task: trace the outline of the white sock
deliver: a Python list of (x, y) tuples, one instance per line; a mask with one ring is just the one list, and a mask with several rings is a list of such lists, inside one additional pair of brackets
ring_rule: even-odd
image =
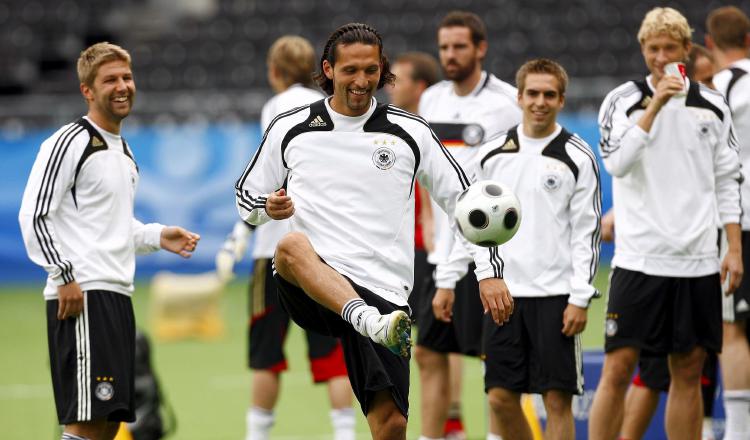
[(330, 412), (331, 423), (334, 431), (334, 440), (355, 440), (356, 436), (355, 431), (356, 421), (355, 416), (355, 412), (353, 408), (343, 408), (341, 409), (332, 409)]
[(702, 440), (715, 440), (715, 435), (713, 429), (713, 419), (710, 417), (704, 417), (702, 427)]
[(724, 390), (724, 402), (726, 417), (726, 428), (724, 438), (726, 440), (747, 440), (750, 436), (750, 390)]
[(273, 411), (269, 411), (258, 407), (251, 407), (247, 412), (246, 419), (247, 427), (246, 440), (268, 440), (270, 431), (274, 423), (275, 417)]
[(444, 440), (444, 437), (435, 438), (427, 437), (422, 435), (417, 439), (420, 440)]
[(502, 437), (499, 435), (487, 432), (486, 440), (502, 440)]
[(343, 307), (341, 315), (343, 319), (351, 324), (357, 332), (366, 337), (370, 337), (370, 327), (381, 315), (377, 308), (367, 305), (361, 298), (357, 298), (348, 301)]

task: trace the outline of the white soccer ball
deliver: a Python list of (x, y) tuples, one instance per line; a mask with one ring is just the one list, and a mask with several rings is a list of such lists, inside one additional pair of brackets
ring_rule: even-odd
[(518, 230), (521, 220), (521, 209), (519, 200), (506, 184), (490, 180), (484, 180), (473, 184), (458, 196), (454, 217), (460, 231), (469, 242), (485, 247), (497, 246), (510, 240)]

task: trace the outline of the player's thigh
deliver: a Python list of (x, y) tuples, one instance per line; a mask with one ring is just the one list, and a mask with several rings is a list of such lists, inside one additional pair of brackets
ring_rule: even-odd
[(654, 276), (619, 268), (614, 268), (610, 282), (605, 328), (605, 352), (609, 353), (619, 348), (628, 347), (666, 354), (669, 350), (671, 331), (667, 317), (672, 313), (672, 298), (669, 293), (672, 286), (672, 278)]
[(551, 390), (557, 390), (572, 394), (581, 394), (583, 389), (582, 351), (580, 334), (572, 336), (567, 336), (562, 333), (564, 311), (568, 304), (568, 295), (559, 295), (548, 297), (530, 298), (527, 307), (524, 323), (524, 330), (529, 340), (529, 379), (531, 392), (542, 393)]
[(529, 359), (528, 352), (529, 344), (525, 334), (524, 327), (525, 314), (527, 309), (527, 298), (515, 298), (515, 310), (509, 321), (499, 327), (488, 314), (483, 317), (483, 327), (484, 339), (482, 345), (485, 367), (485, 392), (494, 388), (498, 388), (517, 393), (527, 392), (529, 388)]

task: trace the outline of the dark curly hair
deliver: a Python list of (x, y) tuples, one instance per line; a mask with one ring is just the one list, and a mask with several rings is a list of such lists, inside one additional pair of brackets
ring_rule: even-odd
[(361, 43), (367, 45), (374, 45), (379, 47), (381, 68), (381, 76), (376, 89), (380, 89), (386, 84), (391, 84), (395, 81), (395, 76), (390, 70), (389, 62), (383, 51), (383, 45), (381, 36), (375, 28), (366, 24), (358, 23), (350, 23), (340, 27), (331, 34), (325, 46), (320, 60), (319, 71), (314, 74), (313, 78), (320, 88), (329, 95), (333, 95), (333, 81), (325, 76), (323, 69), (323, 62), (327, 60), (331, 66), (334, 66), (336, 61), (336, 49), (339, 44), (345, 45), (357, 43)]

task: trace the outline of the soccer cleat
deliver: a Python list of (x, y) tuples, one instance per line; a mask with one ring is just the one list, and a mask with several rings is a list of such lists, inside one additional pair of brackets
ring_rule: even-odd
[(393, 353), (405, 357), (410, 357), (411, 341), (410, 333), (411, 329), (411, 320), (404, 311), (398, 310), (386, 315), (381, 315), (374, 324), (370, 332), (370, 338), (374, 341), (388, 348)]

